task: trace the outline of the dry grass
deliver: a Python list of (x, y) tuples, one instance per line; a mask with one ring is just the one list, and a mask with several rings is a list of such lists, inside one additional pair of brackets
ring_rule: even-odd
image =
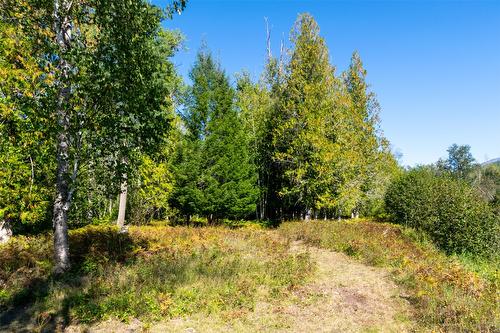
[(35, 319), (30, 325), (38, 324), (49, 329), (61, 329), (71, 323), (90, 323), (113, 318), (126, 321), (136, 318), (146, 322), (169, 318), (184, 317), (198, 314), (227, 318), (237, 318), (254, 310), (259, 290), (264, 290), (269, 299), (278, 299), (285, 296), (302, 283), (314, 269), (306, 254), (292, 254), (288, 252), (289, 244), (272, 232), (249, 228), (235, 230), (219, 227), (196, 228), (178, 227), (142, 227), (130, 228), (129, 234), (119, 234), (114, 227), (89, 227), (71, 232), (73, 270), (63, 279), (54, 279), (49, 275), (52, 267), (50, 237), (46, 236), (31, 238), (19, 237), (0, 248), (0, 273), (3, 297), (1, 305), (4, 310), (13, 309), (12, 317), (16, 315), (16, 306), (30, 304), (30, 317)]
[(257, 301), (253, 310), (236, 316), (223, 317), (204, 313), (195, 313), (186, 317), (163, 320), (149, 324), (136, 320), (126, 324), (115, 320), (109, 320), (87, 327), (80, 325), (70, 326), (69, 333), (83, 333), (87, 328), (94, 332), (125, 332), (146, 330), (150, 332), (291, 332), (411, 332), (414, 324), (408, 320), (409, 306), (406, 301), (397, 297), (401, 291), (390, 279), (385, 269), (367, 266), (343, 254), (316, 248), (310, 248), (296, 242), (291, 245), (290, 251), (295, 254), (306, 254), (318, 265), (315, 273), (306, 283), (291, 290), (286, 297), (270, 298), (266, 290), (260, 288), (256, 296)]
[[(82, 332), (89, 328), (96, 332), (140, 330), (182, 332), (191, 329), (201, 332), (233, 331), (238, 332), (372, 331), (391, 332), (413, 331), (496, 332), (499, 326), (498, 271), (491, 262), (478, 262), (468, 257), (466, 267), (457, 258), (445, 256), (410, 230), (397, 226), (366, 221), (357, 222), (315, 221), (285, 223), (277, 230), (265, 230), (250, 227), (235, 229), (220, 227), (197, 228), (158, 226), (129, 228), (129, 234), (120, 234), (115, 227), (88, 227), (70, 232), (73, 269), (64, 279), (52, 278), (52, 241), (50, 236), (17, 237), (0, 248), (0, 329), (52, 331), (67, 329), (71, 332)], [(479, 268), (483, 275), (474, 272), (470, 267)], [(1, 326), (8, 321), (11, 326)]]

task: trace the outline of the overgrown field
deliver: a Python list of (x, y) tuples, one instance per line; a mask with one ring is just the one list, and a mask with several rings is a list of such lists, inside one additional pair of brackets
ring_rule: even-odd
[(362, 221), (355, 222), (314, 221), (284, 223), (276, 230), (248, 226), (235, 229), (224, 227), (180, 227), (158, 226), (131, 227), (128, 233), (121, 233), (113, 226), (91, 226), (71, 231), (72, 270), (62, 278), (52, 276), (52, 240), (50, 235), (31, 237), (18, 236), (0, 248), (0, 320), (26, 311), (27, 304), (31, 322), (50, 331), (72, 324), (91, 324), (112, 318), (127, 322), (135, 317), (144, 323), (196, 315), (217, 319), (222, 323), (245, 317), (253, 312), (259, 302), (289, 302), (295, 299), (292, 294), (313, 280), (316, 264), (308, 254), (290, 251), (291, 242), (300, 241), (306, 244), (344, 253), (366, 264), (388, 269), (402, 289), (401, 296), (409, 301), (413, 312), (412, 321), (416, 321), (419, 331), (454, 332), (497, 332), (500, 326), (498, 261), (479, 261), (475, 258), (463, 258), (446, 256), (415, 232), (396, 225)]
[(487, 262), (472, 258), (447, 257), (419, 235), (411, 230), (390, 224), (385, 224), (366, 221), (350, 222), (314, 221), (309, 223), (299, 222), (285, 223), (279, 229), (280, 234), (291, 240), (302, 240), (307, 244), (345, 253), (370, 265), (390, 268), (396, 281), (408, 292), (405, 296), (413, 306), (415, 318), (423, 330), (455, 332), (498, 332), (500, 328), (499, 290), (500, 278), (498, 269), (500, 263), (497, 258)]
[(70, 243), (72, 251), (72, 270), (62, 280), (51, 277), (52, 261), (52, 240), (50, 236), (26, 237), (17, 237), (0, 248), (0, 312), (21, 304), (33, 304), (33, 315), (41, 326), (66, 325), (70, 323), (88, 323), (111, 318), (126, 320), (137, 318), (145, 322), (200, 313), (230, 318), (238, 317), (253, 309), (257, 295), (266, 299), (279, 299), (304, 281), (314, 268), (307, 255), (295, 255), (288, 253), (288, 242), (278, 238), (276, 233), (255, 228), (242, 228), (235, 230), (222, 227), (191, 228), (187, 227), (131, 227), (128, 234), (120, 233), (113, 227), (88, 227), (70, 232)]

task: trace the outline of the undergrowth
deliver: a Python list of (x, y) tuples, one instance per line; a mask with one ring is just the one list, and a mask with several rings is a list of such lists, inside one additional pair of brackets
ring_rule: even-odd
[(131, 227), (128, 233), (118, 233), (117, 228), (106, 226), (91, 226), (70, 232), (72, 270), (62, 278), (52, 277), (52, 240), (50, 236), (16, 237), (0, 248), (0, 311), (24, 304), (32, 304), (38, 322), (47, 322), (62, 316), (67, 323), (89, 323), (113, 317), (125, 321), (134, 318), (150, 321), (199, 313), (213, 314), (233, 318), (252, 310), (256, 301), (257, 296), (278, 299), (303, 282), (314, 268), (307, 255), (288, 254), (288, 244), (271, 232), (254, 228), (244, 228), (236, 230), (220, 227), (193, 228), (187, 227)]
[(284, 223), (279, 229), (280, 234), (292, 240), (301, 240), (308, 244), (342, 252), (361, 260), (366, 264), (391, 268), (395, 279), (406, 291), (407, 295), (401, 295), (413, 305), (415, 318), (423, 330), (453, 332), (497, 332), (500, 326), (499, 299), (498, 288), (500, 280), (498, 269), (499, 260), (479, 262), (470, 256), (465, 264), (456, 257), (449, 257), (438, 250), (420, 234), (396, 225), (366, 221), (350, 222), (324, 221), (313, 221), (309, 223), (299, 222)]

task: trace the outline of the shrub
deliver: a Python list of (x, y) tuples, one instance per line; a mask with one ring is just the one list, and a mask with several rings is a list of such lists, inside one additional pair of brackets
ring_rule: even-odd
[(395, 222), (426, 232), (439, 247), (448, 253), (459, 253), (468, 252), (480, 255), (489, 255), (498, 253), (499, 247), (498, 236), (500, 229), (499, 220), (490, 207), (469, 184), (464, 181), (444, 175), (437, 175), (429, 168), (416, 168), (404, 174), (390, 185), (385, 198), (386, 208)]

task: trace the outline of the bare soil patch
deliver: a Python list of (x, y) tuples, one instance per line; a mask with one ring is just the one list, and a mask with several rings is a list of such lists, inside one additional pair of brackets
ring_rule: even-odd
[(290, 322), (290, 331), (297, 332), (311, 331), (320, 332), (364, 332), (368, 331), (383, 332), (403, 332), (411, 330), (412, 326), (410, 320), (410, 305), (400, 297), (401, 292), (391, 279), (388, 271), (381, 268), (366, 266), (343, 254), (313, 247), (307, 248), (297, 242), (291, 249), (297, 251), (308, 251), (318, 266), (318, 270), (314, 280), (305, 286), (297, 293), (298, 301), (287, 306), (284, 310), (288, 315)]

